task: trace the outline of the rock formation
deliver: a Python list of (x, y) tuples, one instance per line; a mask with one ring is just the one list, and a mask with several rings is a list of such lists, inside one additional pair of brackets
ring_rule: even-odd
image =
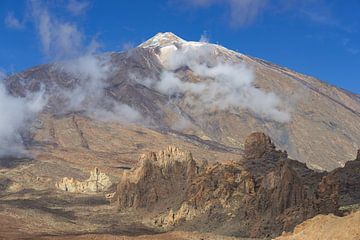
[[(359, 182), (357, 173), (352, 173), (348, 166), (342, 169), (338, 169), (328, 174), (316, 172), (307, 168), (305, 164), (287, 158), (287, 153), (277, 150), (269, 137), (262, 133), (253, 133), (245, 140), (245, 152), (244, 159), (237, 162), (225, 164), (199, 164), (192, 158), (190, 153), (171, 146), (167, 150), (157, 153), (151, 152), (141, 156), (139, 165), (131, 171), (124, 174), (118, 186), (114, 199), (122, 211), (129, 209), (145, 211), (156, 226), (166, 229), (194, 229), (206, 231), (212, 231), (239, 236), (263, 237), (279, 235), (283, 231), (291, 231), (295, 225), (320, 213), (338, 213), (338, 209), (342, 199), (351, 197), (355, 201), (359, 201), (359, 190), (355, 183)], [(347, 163), (353, 170), (359, 160)], [(345, 186), (345, 181), (351, 184)], [(349, 177), (344, 179), (345, 175)]]
[(56, 183), (56, 187), (61, 190), (74, 193), (91, 193), (102, 192), (108, 190), (112, 184), (111, 180), (110, 179), (105, 173), (101, 172), (98, 168), (94, 168), (94, 170), (90, 172), (90, 177), (86, 180), (82, 182), (82, 181), (75, 180), (74, 178), (70, 178), (64, 177), (61, 181)]
[(330, 191), (334, 192), (333, 194), (338, 194), (332, 198), (337, 197), (340, 205), (350, 205), (360, 203), (360, 157), (359, 155), (360, 151), (358, 151), (357, 158), (353, 161), (347, 162), (343, 168), (339, 168), (332, 171), (327, 176), (323, 178), (322, 183), (324, 182), (328, 183), (326, 185), (331, 187)]
[(269, 137), (263, 133), (257, 132), (250, 134), (245, 140), (244, 146), (245, 148), (245, 156), (250, 159), (254, 159), (264, 157), (262, 156), (267, 155), (275, 150), (275, 145), (274, 145)]
[(117, 193), (114, 197), (122, 210), (130, 207), (137, 208), (145, 208), (152, 209), (155, 207), (164, 210), (171, 206), (179, 205), (184, 199), (186, 187), (190, 184), (195, 175), (198, 173), (198, 169), (194, 160), (190, 152), (182, 151), (175, 147), (169, 146), (166, 150), (158, 152), (159, 153), (150, 152), (141, 156), (137, 167), (129, 173), (125, 172), (117, 189)]

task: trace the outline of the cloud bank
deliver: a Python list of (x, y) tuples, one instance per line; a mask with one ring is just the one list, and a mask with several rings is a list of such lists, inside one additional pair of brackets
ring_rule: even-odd
[[(161, 60), (165, 66), (166, 70), (161, 73), (159, 80), (146, 79), (143, 84), (153, 88), (164, 94), (171, 96), (175, 98), (179, 96), (190, 106), (198, 111), (226, 110), (235, 111), (240, 108), (247, 109), (263, 118), (280, 122), (286, 122), (290, 120), (290, 114), (282, 108), (281, 100), (277, 95), (271, 92), (265, 92), (259, 89), (254, 86), (255, 75), (251, 68), (247, 67), (244, 63), (232, 63), (217, 54), (217, 50), (213, 45), (205, 44), (184, 44), (179, 48), (172, 46), (163, 48), (160, 55)], [(184, 67), (189, 68), (196, 76), (201, 78), (201, 80), (183, 80), (175, 71)]]

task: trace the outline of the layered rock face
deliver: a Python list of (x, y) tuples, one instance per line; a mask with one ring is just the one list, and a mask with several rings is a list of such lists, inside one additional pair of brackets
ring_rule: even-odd
[[(125, 174), (118, 186), (114, 199), (118, 204), (119, 208), (124, 211), (128, 209), (145, 211), (152, 220), (154, 225), (167, 229), (193, 229), (241, 236), (262, 237), (279, 235), (283, 231), (290, 231), (297, 224), (320, 213), (336, 213), (343, 198), (352, 197), (353, 201), (360, 201), (358, 195), (360, 191), (354, 186), (345, 186), (343, 182), (359, 182), (355, 173), (349, 173), (350, 169), (345, 168), (336, 170), (328, 174), (315, 172), (307, 168), (305, 164), (287, 158), (286, 152), (278, 151), (269, 137), (261, 133), (253, 133), (245, 140), (245, 155), (243, 159), (233, 163), (223, 164), (218, 163), (212, 164), (196, 163), (189, 152), (185, 152), (173, 147), (158, 153), (148, 153), (141, 156), (139, 165), (131, 171)], [(341, 178), (345, 171), (349, 179), (343, 181)], [(357, 164), (357, 160), (347, 164), (351, 165)]]
[(91, 193), (102, 192), (107, 190), (111, 187), (112, 183), (110, 179), (105, 173), (101, 172), (98, 168), (94, 168), (94, 170), (90, 172), (90, 178), (82, 182), (77, 180), (73, 178), (69, 178), (65, 177), (61, 181), (56, 183), (56, 187), (61, 190), (69, 192), (78, 193)]

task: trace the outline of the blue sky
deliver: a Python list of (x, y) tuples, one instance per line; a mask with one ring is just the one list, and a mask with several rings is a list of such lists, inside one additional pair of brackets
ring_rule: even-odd
[(137, 45), (159, 32), (170, 31), (187, 40), (199, 40), (201, 36), (205, 36), (213, 43), (218, 43), (228, 48), (281, 65), (305, 74), (311, 75), (329, 83), (360, 94), (360, 0), (354, 0), (204, 0), (141, 0), (110, 0), (104, 1), (96, 0), (62, 0), (44, 1), (0, 0), (0, 70), (9, 74), (36, 65), (56, 60), (75, 56), (83, 51), (120, 51)]

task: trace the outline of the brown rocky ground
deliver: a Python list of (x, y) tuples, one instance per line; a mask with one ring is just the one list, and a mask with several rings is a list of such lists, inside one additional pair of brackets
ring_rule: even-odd
[[(0, 158), (0, 210), (1, 220), (4, 224), (0, 228), (0, 236), (31, 236), (36, 238), (47, 234), (60, 235), (90, 233), (105, 233), (131, 235), (142, 235), (157, 232), (140, 221), (141, 216), (133, 214), (124, 215), (118, 212), (116, 207), (110, 205), (105, 195), (113, 193), (122, 173), (137, 164), (139, 153), (146, 152), (151, 149), (159, 150), (170, 145), (176, 145), (182, 148), (191, 150), (197, 159), (208, 159), (213, 162), (219, 159), (236, 159), (240, 157), (241, 150), (225, 147), (220, 144), (205, 141), (184, 136), (180, 138), (174, 134), (165, 134), (161, 132), (138, 126), (125, 124), (97, 122), (85, 117), (77, 115), (66, 115), (53, 118), (48, 115), (42, 115), (33, 133), (32, 139), (29, 143), (29, 150), (34, 158)], [(103, 192), (94, 193), (90, 192), (74, 193), (66, 192), (57, 188), (64, 178), (74, 178), (74, 182), (83, 183), (89, 180), (90, 171), (93, 171), (95, 167), (108, 176), (113, 184)], [(90, 185), (89, 189), (94, 189), (94, 185)]]
[(233, 237), (219, 236), (212, 234), (201, 233), (193, 232), (186, 232), (177, 231), (173, 232), (152, 235), (132, 236), (134, 237), (128, 236), (104, 235), (88, 235), (76, 236), (48, 237), (40, 238), (46, 240), (66, 239), (71, 240), (71, 239), (78, 240), (106, 240), (110, 239), (117, 240), (170, 240), (248, 240), (245, 238), (237, 238)]
[(285, 233), (281, 236), (275, 239), (278, 240), (317, 240), (321, 239), (334, 240), (356, 240), (360, 239), (360, 211), (358, 211), (346, 216), (342, 217), (335, 216), (331, 214), (329, 215), (319, 215), (302, 223), (297, 226), (292, 233)]

